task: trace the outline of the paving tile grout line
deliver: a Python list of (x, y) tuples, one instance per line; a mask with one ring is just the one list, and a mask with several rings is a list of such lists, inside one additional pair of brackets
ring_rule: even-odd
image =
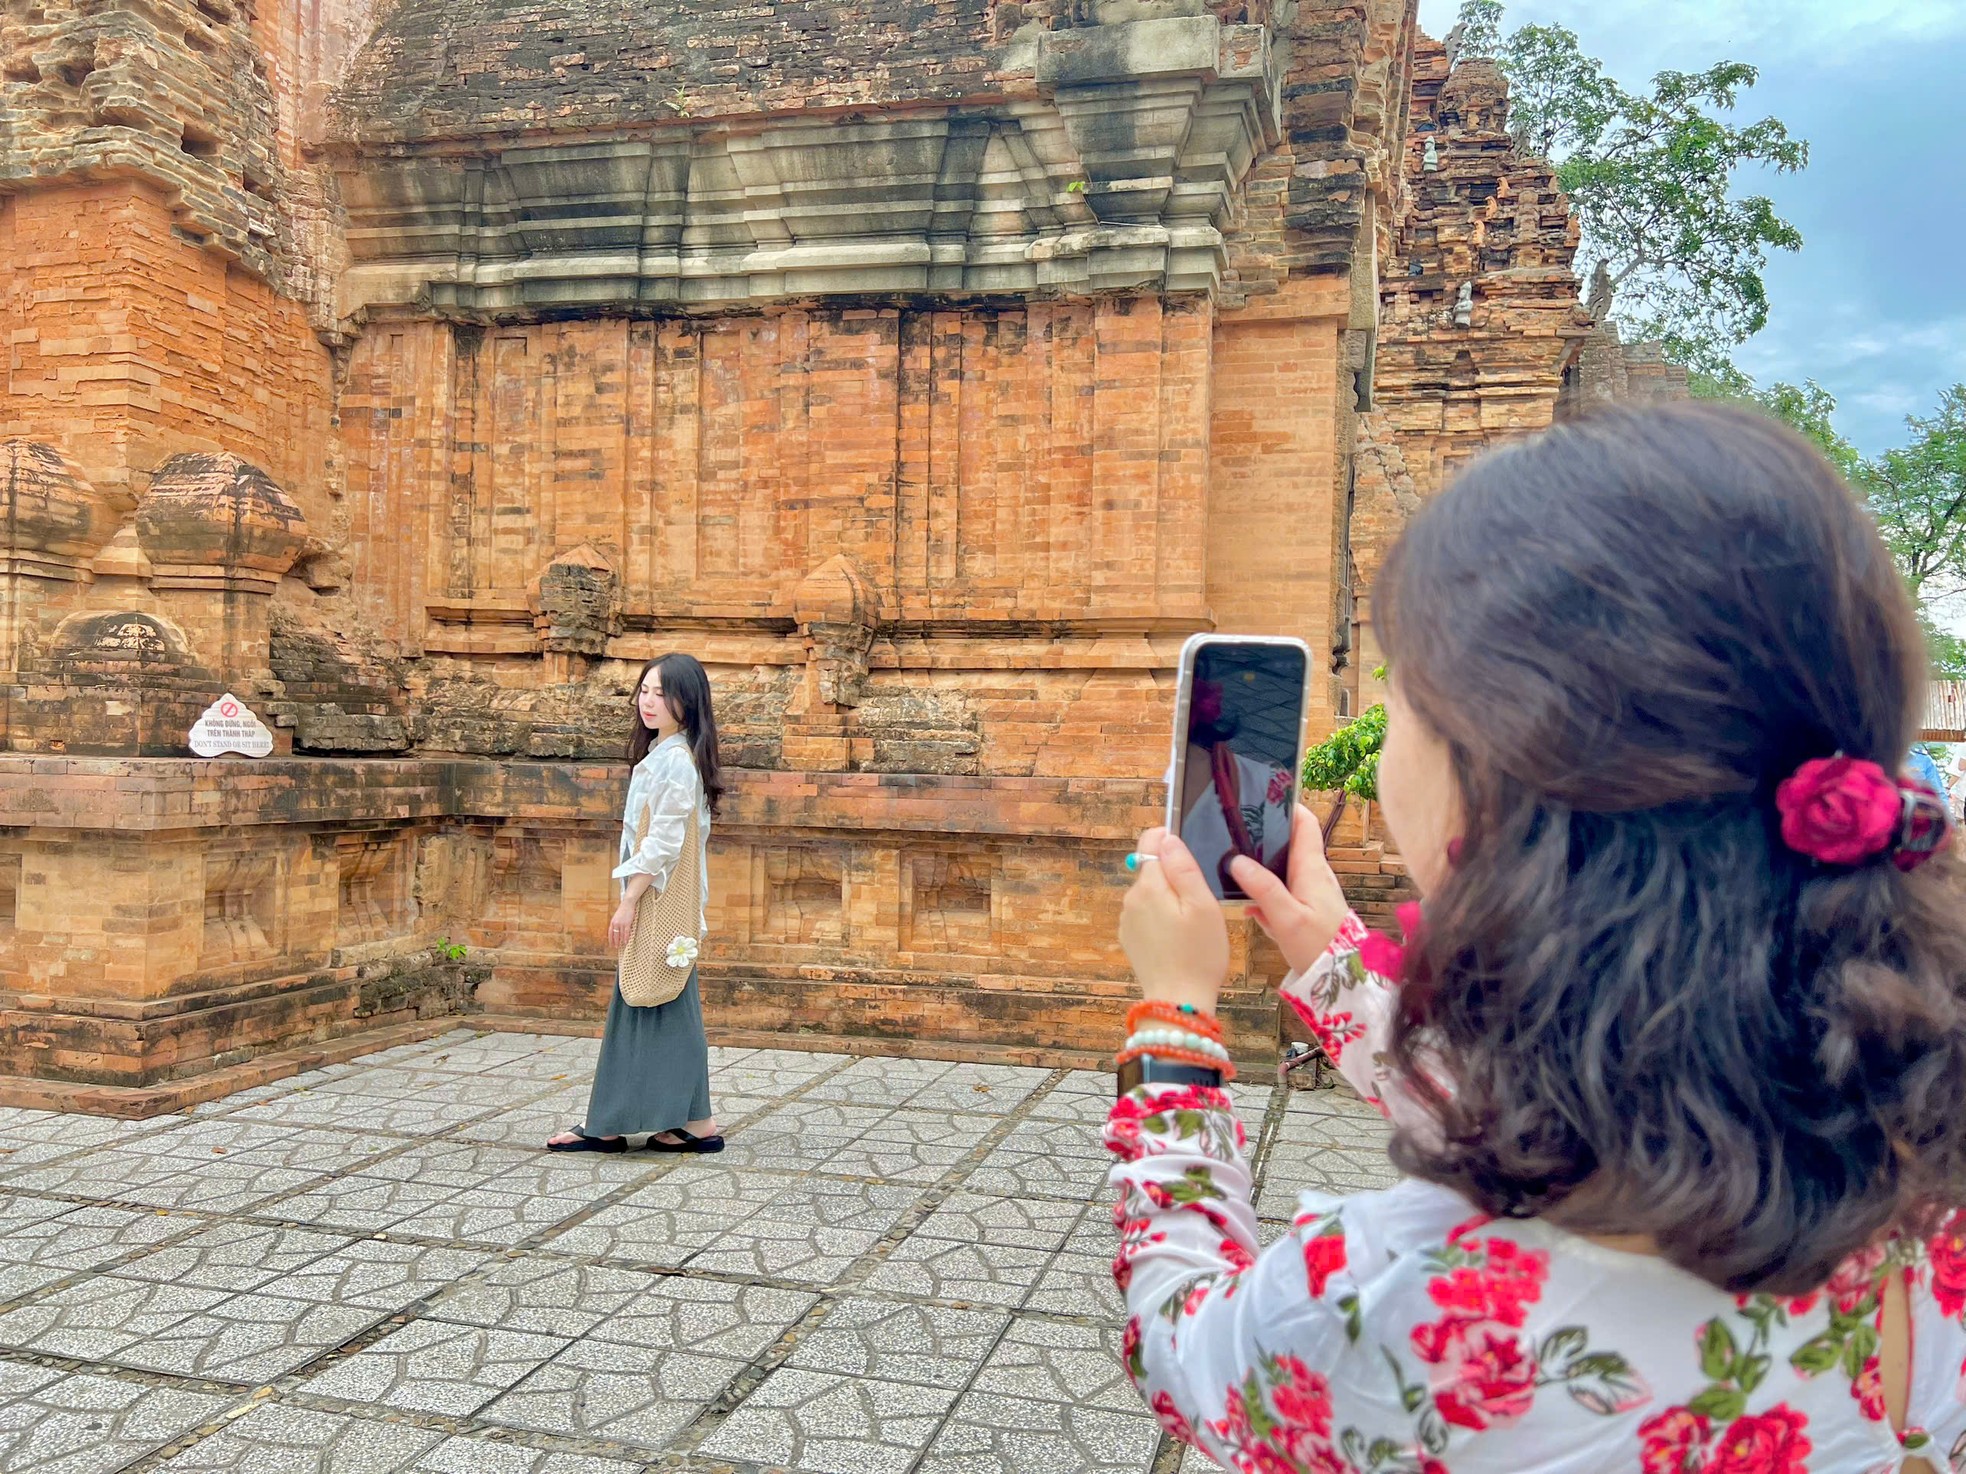
[[(478, 1282), (498, 1265), (533, 1249), (538, 1234), (511, 1246), (485, 1267), (435, 1288), (370, 1327), (271, 1382), (271, 1396), (255, 1399), (253, 1406), (273, 1401), (375, 1421), (370, 1405), (303, 1393), (300, 1386), (327, 1368), (345, 1360), (418, 1319), (437, 1300), (461, 1286)], [(468, 1415), (453, 1420), (418, 1414), (429, 1422), (416, 1421), (398, 1409), (388, 1409), (388, 1420), (409, 1422), (453, 1433), (518, 1443), (545, 1451), (587, 1454), (595, 1452), (590, 1441), (484, 1423)], [(616, 1188), (583, 1214), (550, 1225), (540, 1233), (561, 1231), (607, 1206), (613, 1206), (642, 1187), (665, 1176), (692, 1158), (679, 1155), (675, 1160), (654, 1160), (649, 1171)], [(125, 1466), (116, 1474), (144, 1474), (220, 1432), (252, 1405), (231, 1417), (188, 1433), (166, 1447)], [(764, 1115), (851, 1066), (853, 1060), (849, 1057), (819, 1073), (769, 1107), (736, 1119), (742, 1123)], [(456, 1125), (434, 1137), (414, 1138), (408, 1146), (450, 1139), (453, 1133), (478, 1123), (476, 1118)], [(629, 1461), (649, 1467), (645, 1450), (610, 1443), (611, 1448), (626, 1449)], [(557, 1092), (549, 1089), (518, 1103), (523, 1106)], [(309, 1228), (314, 1226), (283, 1221), (268, 1226)], [(457, 1247), (449, 1242), (425, 1241), (432, 1247)], [(401, 1154), (400, 1150), (375, 1159), (380, 1161)], [(385, 1231), (383, 1235), (366, 1235), (395, 1242)], [(166, 1376), (160, 1385), (177, 1385)], [(625, 1454), (618, 1452), (603, 1456), (621, 1458)]]
[[(215, 1226), (230, 1222), (244, 1222), (258, 1227), (299, 1228), (360, 1240), (378, 1236), (250, 1213), (219, 1213), (196, 1209), (163, 1208), (133, 1200), (80, 1196), (68, 1193), (42, 1193), (11, 1187), (0, 1177), (0, 1190), (81, 1207), (100, 1207), (163, 1217), (184, 1217), (194, 1220), (185, 1231), (137, 1248), (111, 1262), (83, 1270), (0, 1303), (0, 1314), (24, 1306), (78, 1281), (113, 1271), (161, 1249), (172, 1247)], [(348, 1132), (352, 1135), (401, 1137), (401, 1144), (361, 1161), (362, 1168), (401, 1157), (417, 1147), (441, 1141), (493, 1115), (531, 1104), (557, 1092), (547, 1087), (510, 1106), (489, 1109), (434, 1136), (406, 1136), (392, 1132)], [(146, 1140), (180, 1129), (188, 1121), (223, 1120), (264, 1101), (258, 1098), (225, 1110), (184, 1118), (161, 1118), (156, 1130), (140, 1132), (124, 1140)], [(283, 1200), (348, 1176), (361, 1175), (358, 1171), (346, 1170), (320, 1173), (281, 1195)], [(111, 1143), (99, 1143), (34, 1166), (36, 1170), (59, 1165), (107, 1147)], [(650, 1179), (660, 1175), (670, 1164), (651, 1166)], [(297, 1087), (287, 1095), (306, 1093), (311, 1087)]]
[[(983, 1161), (1031, 1119), (1029, 1111), (1060, 1093), (1072, 1070), (1054, 1068), (1011, 1108), (976, 1114), (990, 1122), (965, 1152), (918, 1192), (914, 1202), (869, 1248), (856, 1255), (844, 1277), (826, 1286), (724, 1269), (690, 1269), (688, 1257), (675, 1266), (656, 1266), (600, 1255), (557, 1254), (549, 1242), (696, 1159), (688, 1157), (654, 1161), (647, 1170), (615, 1183), (597, 1199), (508, 1245), (385, 1231), (376, 1233), (276, 1216), (280, 1202), (426, 1147), (444, 1144), (499, 1147), (465, 1135), (494, 1117), (507, 1115), (567, 1090), (562, 1078), (530, 1082), (538, 1087), (429, 1134), (408, 1135), (383, 1128), (356, 1129), (327, 1122), (292, 1121), (293, 1131), (317, 1130), (395, 1144), (348, 1167), (325, 1172), (292, 1185), (262, 1211), (157, 1210), (154, 1205), (25, 1189), (23, 1197), (184, 1218), (184, 1230), (7, 1301), (0, 1309), (20, 1306), (94, 1276), (107, 1274), (223, 1224), (306, 1231), (355, 1242), (370, 1238), (414, 1247), (482, 1252), (488, 1256), (481, 1267), (442, 1283), (263, 1387), (31, 1352), (8, 1352), (8, 1359), (137, 1384), (239, 1399), (220, 1417), (121, 1467), (130, 1474), (151, 1470), (212, 1437), (256, 1407), (279, 1404), (372, 1422), (386, 1421), (545, 1451), (617, 1459), (643, 1467), (685, 1470), (699, 1467), (691, 1455), (851, 1295), (902, 1305), (961, 1307), (967, 1305), (1003, 1314), (1003, 1320), (908, 1467), (919, 1467), (982, 1371), (1020, 1320), (1105, 1327), (1111, 1316), (963, 1301), (953, 1296), (867, 1288), (865, 1282), (954, 1195)], [(447, 1417), (372, 1406), (299, 1390), (324, 1370), (420, 1319), (454, 1289), (481, 1282), (505, 1264), (528, 1258), (637, 1271), (657, 1277), (791, 1290), (815, 1296), (810, 1309), (747, 1363), (651, 1463), (648, 1446), (487, 1423), (472, 1415)], [(517, 1084), (474, 1055), (474, 1069), (444, 1070), (447, 1055), (492, 1035), (476, 1034), (429, 1041), (415, 1051), (366, 1066), (354, 1061), (333, 1070), (330, 1081), (371, 1069)], [(229, 1119), (255, 1106), (319, 1091), (321, 1086), (294, 1085), (209, 1109), (163, 1118), (127, 1139), (144, 1140), (189, 1126)], [(1043, 1190), (1011, 1194), (1011, 1200), (1053, 1201), (1079, 1210), (1067, 1232), (1030, 1269), (1032, 1284), (1079, 1244), (1091, 1207), (1083, 1196)], [(763, 1120), (865, 1061), (860, 1056), (843, 1056), (741, 1116), (730, 1118), (733, 1129)], [(914, 1188), (916, 1184), (851, 1172), (789, 1171), (769, 1161), (748, 1170), (788, 1183), (810, 1179)], [(389, 1106), (415, 1106), (415, 1092), (369, 1096), (361, 1090), (330, 1092)], [(50, 1167), (114, 1145), (98, 1142), (32, 1165)], [(1072, 1116), (1040, 1123), (1050, 1131), (1095, 1129), (1090, 1121)], [(764, 1467), (720, 1456), (709, 1468), (749, 1470)], [(737, 1067), (756, 1054), (782, 1051), (739, 1050), (719, 1069)], [(969, 1116), (959, 1105), (918, 1107), (954, 1118)], [(911, 1109), (911, 1098), (876, 1103), (886, 1113)], [(535, 1366), (505, 1391), (517, 1391), (542, 1370)], [(277, 1284), (232, 1293), (278, 1294)], [(514, 1063), (541, 1051), (512, 1051)], [(850, 1098), (829, 1103), (851, 1109)]]
[[(765, 1379), (795, 1352), (800, 1331), (817, 1329), (841, 1298), (860, 1292), (865, 1282), (896, 1248), (926, 1222), (970, 1174), (1020, 1124), (1017, 1115), (1007, 1113), (937, 1180), (874, 1246), (856, 1260), (854, 1273), (822, 1295), (811, 1309), (677, 1436), (677, 1449), (686, 1455), (694, 1452)], [(965, 1385), (951, 1402), (950, 1409), (936, 1421), (935, 1430), (908, 1467), (912, 1471), (926, 1458), (969, 1385)], [(1026, 1107), (1051, 1095), (1070, 1072), (1056, 1069), (1027, 1098)], [(977, 1364), (979, 1372), (1017, 1319), (1013, 1310)], [(1051, 1251), (1044, 1267), (1053, 1263), (1063, 1247)]]
[[(969, 1381), (951, 1402), (949, 1408), (936, 1422), (934, 1430), (908, 1468), (911, 1474), (928, 1458), (967, 1393), (973, 1388), (975, 1378), (973, 1374)], [(978, 1364), (979, 1371), (995, 1353), (1016, 1322), (1016, 1313), (1006, 1316), (1005, 1324), (991, 1342), (989, 1350)], [(1055, 1071), (1044, 1086), (1034, 1093), (1034, 1100), (1044, 1099), (1056, 1091), (1070, 1071)], [(1063, 1244), (1051, 1254), (1045, 1265), (1048, 1269), (1065, 1250)], [(1071, 1242), (1069, 1234), (1065, 1242)]]

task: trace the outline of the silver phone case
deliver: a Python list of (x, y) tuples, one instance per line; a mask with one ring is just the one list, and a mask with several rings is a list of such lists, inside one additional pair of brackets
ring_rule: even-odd
[[(1305, 680), (1300, 699), (1297, 748), (1291, 773), (1293, 810), (1301, 795), (1302, 770), (1307, 749), (1308, 696), (1312, 667), (1311, 652), (1307, 642), (1289, 637), (1205, 633), (1191, 636), (1183, 645), (1179, 658), (1176, 709), (1170, 735), (1170, 763), (1167, 772), (1167, 794), (1164, 823), (1170, 833), (1180, 836), (1178, 800), (1185, 787), (1186, 734), (1188, 726), (1196, 656), (1207, 645), (1257, 645), (1289, 647), (1303, 653)], [(1221, 903), (1228, 908), (1248, 905), (1247, 898), (1227, 898)]]

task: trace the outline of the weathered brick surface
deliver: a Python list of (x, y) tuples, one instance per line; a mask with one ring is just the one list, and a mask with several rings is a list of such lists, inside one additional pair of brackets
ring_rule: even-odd
[[(0, 758), (0, 875), (6, 878), (0, 975), (13, 1009), (0, 1072), (143, 1086), (266, 1049), (465, 1005), (505, 1013), (596, 1014), (613, 982), (606, 938), (621, 767), (416, 760), (237, 761)], [(1154, 784), (739, 772), (713, 850), (713, 923), (704, 984), (728, 1025), (1083, 1049), (1104, 1035), (1125, 985), (1110, 966), (1126, 849), (1157, 808)], [(1277, 979), (1273, 962), (1247, 956), (1243, 925), (1233, 1014), (1247, 1041), (1264, 1037), (1263, 989)], [(474, 982), (427, 960), (444, 938), (474, 947)], [(967, 836), (951, 859), (949, 832)]]
[[(605, 939), (631, 685), (647, 657), (685, 647), (712, 671), (734, 784), (715, 842), (705, 993), (722, 1028), (1079, 1055), (1108, 1047), (1126, 976), (1113, 938), (1126, 848), (1159, 810), (1176, 651), (1203, 628), (1298, 633), (1314, 646), (1313, 735), (1369, 696), (1371, 575), (1405, 517), (1457, 460), (1497, 436), (1547, 423), (1585, 328), (1568, 272), (1575, 231), (1545, 167), (1513, 153), (1492, 79), (1417, 35), (1414, 0), (763, 0), (751, 5), (338, 0), (237, 9), (216, 0), (3, 1), (10, 24), (0, 95), (0, 468), (9, 477), (0, 601), (0, 1072), (162, 1102), (199, 1074), (455, 1008), (559, 1020), (597, 1017), (612, 977)], [(199, 764), (177, 756), (196, 712), (229, 687), (275, 724), (275, 757)], [(1278, 958), (1238, 922), (1228, 1016), (1244, 1049), (1272, 1039)], [(1399, 861), (1362, 830), (1339, 855), (1356, 901), (1381, 924), (1405, 890)], [(472, 948), (465, 970), (436, 959), (440, 939)]]
[(688, 0), (586, 0), (578, 5), (519, 0), (410, 0), (393, 8), (350, 73), (335, 102), (338, 131), (362, 143), (438, 137), (474, 140), (513, 129), (615, 127), (628, 119), (739, 118), (779, 109), (954, 101), (984, 90), (1001, 43), (993, 46), (983, 0), (893, 0), (874, 6), (855, 0), (772, 0), (740, 7), (704, 6)]

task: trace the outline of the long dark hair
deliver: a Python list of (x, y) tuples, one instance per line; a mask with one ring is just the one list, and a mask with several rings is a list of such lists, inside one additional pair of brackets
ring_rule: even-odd
[(641, 719), (638, 695), (651, 670), (660, 673), (664, 697), (680, 722), (714, 817), (718, 812), (725, 789), (721, 778), (718, 737), (709, 678), (700, 661), (686, 653), (670, 653), (647, 662), (634, 684), (632, 724), (626, 756), (631, 766), (639, 763), (652, 747), (655, 734)]
[(1851, 869), (1819, 866), (1781, 843), (1773, 792), (1803, 761), (1844, 753), (1898, 771), (1916, 731), (1926, 678), (1924, 644), (1903, 582), (1853, 494), (1804, 439), (1748, 410), (1691, 405), (1590, 416), (1480, 459), (1414, 521), (1380, 577), (1380, 629), (1402, 700), (1449, 745), (1466, 825), (1451, 874), (1430, 896), (1399, 999), (1391, 1059), (1439, 1131), (1401, 1133), (1395, 1160), (1497, 1215), (1541, 1216), (1576, 1232), (1650, 1235), (1670, 1261), (1728, 1290), (1804, 1293), (1889, 1229), (1923, 1233), (1966, 1199), (1966, 944), (1957, 853), (1905, 875), (1884, 859)]

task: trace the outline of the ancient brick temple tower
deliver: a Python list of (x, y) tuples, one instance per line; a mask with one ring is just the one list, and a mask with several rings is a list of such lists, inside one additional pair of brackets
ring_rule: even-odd
[[(1487, 438), (1548, 423), (1589, 328), (1569, 272), (1575, 230), (1546, 168), (1513, 152), (1499, 79), (1418, 34), (1412, 0), (588, 0), (0, 0), (0, 479), (0, 732), (0, 1091), (147, 1111), (282, 1050), (450, 1012), (597, 1019), (612, 975), (604, 939), (629, 687), (645, 657), (683, 647), (712, 668), (736, 781), (715, 851), (708, 1010), (725, 1027), (1056, 1050), (1109, 1048), (1124, 977), (1112, 939), (1121, 855), (1158, 806), (1175, 651), (1194, 630), (1291, 631), (1324, 653), (1311, 719), (1322, 732), (1365, 694), (1371, 572), (1405, 510)], [(186, 758), (190, 721), (228, 688), (276, 723), (281, 748), (267, 760)], [(1256, 1039), (1276, 966), (1241, 939), (1235, 1018)], [(471, 967), (442, 960), (438, 939), (470, 944)]]

